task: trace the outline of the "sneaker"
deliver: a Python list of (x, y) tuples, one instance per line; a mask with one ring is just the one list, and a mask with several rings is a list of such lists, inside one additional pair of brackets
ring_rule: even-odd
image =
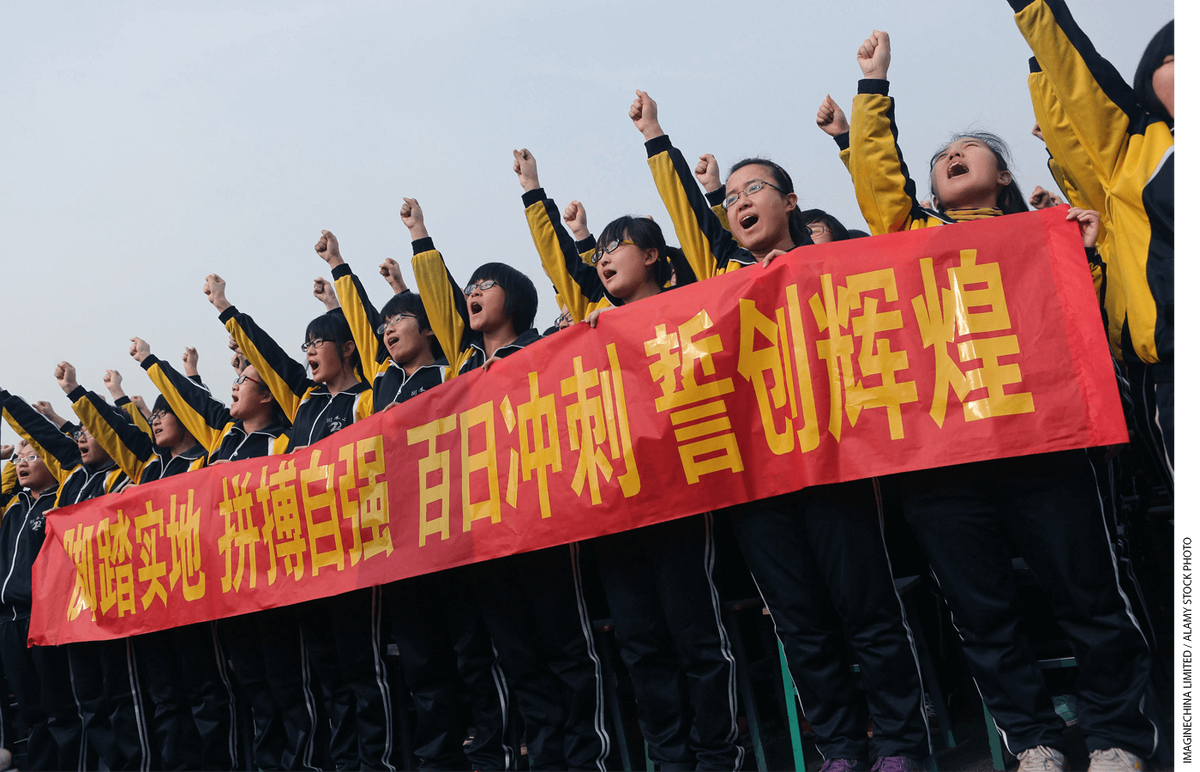
[(1066, 758), (1060, 751), (1044, 746), (1036, 746), (1017, 753), (1017, 757), (1020, 761), (1018, 772), (1063, 772), (1066, 768)]
[(1088, 768), (1089, 772), (1143, 772), (1146, 768), (1144, 761), (1137, 756), (1117, 748), (1110, 748), (1105, 750), (1092, 751), (1089, 755), (1091, 760)]
[(876, 760), (870, 772), (924, 772), (923, 764), (911, 758), (902, 756), (879, 756)]
[(826, 759), (819, 769), (819, 772), (867, 772), (867, 764), (865, 760), (859, 759), (835, 759)]

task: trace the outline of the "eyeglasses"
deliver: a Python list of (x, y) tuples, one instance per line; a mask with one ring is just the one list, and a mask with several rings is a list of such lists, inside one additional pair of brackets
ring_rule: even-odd
[(260, 380), (251, 376), (242, 373), (236, 378), (234, 382), (235, 385), (239, 385), (248, 380), (258, 383), (262, 388), (267, 389), (266, 385)]
[(91, 439), (92, 436), (88, 430), (84, 428), (81, 428), (74, 431), (71, 435), (76, 442), (87, 439)]
[(37, 454), (32, 454), (28, 456), (13, 456), (11, 460), (15, 464), (19, 464), (23, 462), (30, 463), (35, 462), (38, 458)]
[(400, 313), (383, 322), (376, 330), (377, 334), (382, 336), (390, 328), (399, 324), (402, 319), (408, 318), (417, 319), (416, 314)]
[(590, 260), (593, 265), (598, 264), (605, 254), (610, 254), (622, 245), (634, 245), (634, 242), (627, 240), (611, 241), (606, 245), (598, 245)]
[(167, 411), (156, 411), (152, 412), (148, 419), (148, 423), (152, 424), (160, 422), (168, 413)]
[(327, 341), (322, 338), (315, 338), (302, 344), (301, 349), (302, 353), (307, 354), (310, 349), (315, 348)]
[(553, 322), (553, 326), (558, 327), (564, 322), (573, 322), (573, 318), (570, 312), (566, 312), (559, 315)]
[(831, 233), (830, 229), (827, 225), (819, 223), (815, 223), (807, 226), (809, 234), (813, 236), (824, 233)]
[(745, 186), (741, 192), (731, 193), (724, 199), (724, 207), (727, 209), (731, 208), (737, 201), (741, 195), (752, 196), (766, 187), (774, 188), (782, 194), (784, 191), (778, 186), (763, 180), (752, 180)]
[(464, 295), (469, 296), (473, 294), (476, 290), (485, 291), (495, 286), (497, 286), (498, 282), (493, 280), (487, 280), (489, 281), (477, 282), (467, 286), (464, 290)]

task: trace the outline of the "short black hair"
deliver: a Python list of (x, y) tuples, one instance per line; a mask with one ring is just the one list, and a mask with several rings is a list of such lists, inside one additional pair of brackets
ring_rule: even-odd
[(505, 292), (506, 297), (503, 313), (512, 320), (514, 332), (519, 335), (532, 327), (537, 312), (538, 298), (534, 284), (526, 275), (509, 265), (497, 262), (483, 264), (476, 269), (469, 280), (468, 285), (483, 281), (495, 281)]
[(678, 253), (680, 251), (667, 245), (661, 227), (653, 220), (647, 217), (624, 215), (607, 224), (597, 239), (597, 246), (603, 246), (615, 241), (629, 241), (639, 248), (657, 250), (659, 258), (653, 266), (653, 279), (660, 288), (669, 284), (672, 271), (672, 250)]
[[(937, 193), (933, 177), (933, 169), (937, 160), (952, 143), (971, 138), (983, 142), (995, 156), (999, 171), (1010, 171), (1010, 183), (1001, 190), (997, 198), (997, 208), (1004, 214), (1008, 214), (1029, 211), (1028, 205), (1016, 181), (1015, 175), (1011, 175), (1011, 152), (1007, 144), (996, 134), (985, 131), (968, 131), (957, 133), (937, 149), (930, 159), (929, 166), (931, 191), (936, 198)], [(944, 205), (939, 199), (937, 203), (940, 210), (945, 211)]]
[(1145, 50), (1135, 72), (1133, 87), (1142, 108), (1155, 117), (1165, 121), (1173, 127), (1173, 119), (1155, 92), (1153, 85), (1153, 77), (1165, 58), (1174, 55), (1174, 20), (1172, 19), (1152, 37)]
[[(403, 313), (413, 314), (417, 317), (418, 325), (420, 331), (431, 329), (427, 314), (420, 296), (416, 293), (407, 290), (394, 295), (386, 302), (380, 311), (380, 319), (385, 321)], [(444, 357), (440, 344), (435, 336), (431, 336), (431, 349), (435, 360)]]
[[(306, 328), (305, 341), (320, 339), (334, 342), (340, 351), (347, 341), (353, 343), (352, 332), (341, 308), (335, 308), (313, 319)], [(355, 346), (351, 358), (351, 362), (360, 379), (364, 378), (357, 346)]]
[[(791, 177), (780, 165), (768, 159), (760, 157), (749, 157), (736, 162), (731, 168), (726, 178), (741, 168), (751, 165), (761, 165), (767, 167), (776, 184), (784, 195), (795, 194), (795, 188)], [(807, 224), (802, 218), (799, 205), (789, 215), (789, 234), (794, 244), (799, 246), (813, 243), (807, 228)]]
[(810, 225), (817, 222), (822, 222), (829, 228), (833, 241), (841, 241), (851, 238), (847, 229), (840, 221), (822, 209), (813, 208), (803, 210), (801, 217), (806, 225)]
[(165, 396), (160, 394), (156, 399), (153, 405), (152, 414), (162, 411), (163, 412), (169, 413), (173, 416), (176, 415)]

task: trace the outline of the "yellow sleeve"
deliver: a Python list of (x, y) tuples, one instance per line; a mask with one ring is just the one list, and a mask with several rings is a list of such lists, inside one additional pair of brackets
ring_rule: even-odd
[(276, 342), (246, 314), (240, 313), (233, 305), (221, 313), (220, 318), (227, 330), (233, 337), (248, 360), (255, 368), (290, 421), (295, 421), (296, 415), (307, 393), (316, 384), (308, 378), (304, 367), (288, 356)]
[(105, 403), (101, 398), (80, 386), (67, 396), (73, 399), (73, 409), (83, 425), (125, 474), (133, 481), (140, 481), (142, 472), (155, 457), (152, 441), (141, 431), (127, 421), (122, 411)]
[(467, 358), (461, 349), (468, 330), (466, 300), (461, 289), (449, 272), (440, 253), (435, 249), (431, 238), (423, 238), (413, 242), (414, 255), (412, 264), (416, 283), (430, 323), (449, 364), (446, 375), (447, 379), (457, 376), (459, 368)]
[(603, 287), (594, 267), (584, 263), (577, 250), (573, 237), (561, 223), (558, 211), (552, 199), (547, 198), (542, 188), (524, 193), (525, 212), (531, 235), (543, 266), (556, 289), (559, 306), (566, 305), (575, 321), (581, 323), (594, 308), (609, 305), (603, 293)]
[(0, 402), (3, 406), (3, 417), (16, 433), (29, 443), (50, 472), (61, 485), (82, 462), (77, 444), (69, 438), (50, 420), (36, 411), (21, 398), (0, 389)]
[(175, 415), (193, 437), (211, 453), (219, 445), (225, 425), (231, 420), (228, 409), (207, 392), (176, 371), (168, 364), (150, 355), (143, 363), (143, 368), (167, 401)]
[(136, 427), (145, 433), (149, 438), (153, 439), (153, 432), (149, 423), (138, 407), (132, 400), (119, 402), (117, 406), (126, 414)]
[[(360, 358), (367, 383), (373, 383), (375, 378), (386, 366), (386, 353), (376, 330), (382, 322), (382, 318), (369, 300), (363, 287), (357, 277), (351, 270), (348, 264), (344, 263), (333, 270), (335, 291), (352, 333)], [(380, 361), (381, 352), (385, 357)]]
[(854, 98), (850, 123), (849, 168), (860, 210), (873, 235), (905, 231), (940, 223), (928, 215), (918, 200), (916, 185), (909, 173), (897, 143), (897, 131), (894, 120), (894, 100), (887, 95), (887, 81), (865, 80), (860, 82), (860, 92)]
[(18, 488), (18, 478), (15, 464), (5, 461), (0, 472), (0, 499), (10, 496), (16, 492)]

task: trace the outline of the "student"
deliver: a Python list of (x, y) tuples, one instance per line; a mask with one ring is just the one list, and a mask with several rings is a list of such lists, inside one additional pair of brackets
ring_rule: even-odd
[[(383, 660), (381, 590), (376, 586), (302, 603), (295, 606), (311, 668), (316, 670), (331, 727), (330, 754), (337, 769), (394, 769), (391, 760), (393, 745), (390, 691)], [(326, 304), (327, 312), (309, 323), (302, 346), (312, 378), (307, 377), (305, 367), (291, 358), (252, 318), (229, 303), (225, 296), (226, 282), (214, 273), (207, 277), (204, 290), (226, 327), (292, 424), (275, 444), (274, 453), (300, 450), (373, 413), (371, 387), (362, 381), (359, 355), (346, 320), (328, 284), (319, 279), (313, 293)]]
[[(993, 460), (892, 476), (904, 513), (942, 588), (963, 641), (964, 654), (984, 700), (1009, 750), (1020, 758), (1022, 770), (1063, 769), (1062, 722), (1056, 715), (1023, 628), (1008, 550), (997, 547), (1012, 541), (1046, 590), (1058, 621), (1072, 642), (1079, 667), (1079, 712), (1094, 770), (1142, 769), (1140, 758), (1155, 753), (1157, 728), (1141, 711), (1148, 685), (1150, 650), (1118, 582), (1093, 470), (1083, 450)], [(875, 31), (860, 47), (857, 58), (863, 73), (851, 120), (849, 166), (862, 212), (874, 235), (1025, 211), (1026, 203), (1008, 167), (1003, 145), (990, 134), (958, 135), (931, 158), (930, 181), (936, 212), (922, 208), (896, 142), (894, 100), (887, 96), (891, 44), (886, 32)], [(1100, 215), (1073, 209), (1067, 218), (1081, 222), (1085, 247), (1094, 245)]]
[[(524, 720), (531, 769), (603, 769), (611, 745), (604, 724), (601, 675), (580, 580), (578, 545), (570, 544), (465, 566), (477, 591), (481, 608)], [(430, 321), (449, 363), (447, 378), (460, 376), (518, 351), (540, 337), (532, 325), (537, 309), (537, 294), (530, 279), (504, 263), (488, 263), (475, 270), (465, 291), (459, 288), (429, 236), (418, 201), (406, 198), (400, 214), (413, 240), (415, 278)]]
[[(235, 763), (237, 746), (232, 687), (225, 670), (225, 655), (218, 644), (212, 623), (196, 623), (140, 635), (136, 639), (135, 648), (148, 697), (154, 704), (154, 734), (161, 767), (174, 770), (194, 767), (197, 757), (204, 768), (224, 768)], [(205, 450), (176, 417), (163, 396), (157, 397), (151, 419), (153, 440), (131, 422), (129, 415), (78, 384), (74, 367), (64, 361), (57, 366), (54, 374), (81, 423), (130, 478), (142, 484), (203, 468), (208, 458)], [(109, 375), (109, 387), (124, 400), (118, 380)]]
[(15, 448), (15, 466), (21, 490), (5, 508), (0, 525), (0, 652), (5, 674), (16, 698), (22, 723), (28, 728), (27, 744), (28, 768), (36, 770), (85, 769), (80, 708), (73, 696), (69, 674), (68, 654), (65, 646), (27, 646), (32, 605), (32, 566), (45, 538), (45, 515), (53, 506), (58, 490), (57, 481), (27, 442), (22, 439)]
[[(631, 677), (638, 708), (638, 720), (649, 747), (649, 758), (661, 769), (740, 769), (745, 750), (737, 744), (737, 712), (735, 664), (721, 618), (720, 599), (713, 577), (716, 556), (712, 512), (605, 536), (592, 541), (613, 620), (618, 646)], [(563, 251), (540, 250), (546, 270), (563, 278), (559, 293), (570, 302), (579, 298), (608, 298), (615, 307), (660, 294), (671, 280), (672, 255), (684, 262), (681, 251), (666, 244), (660, 226), (649, 218), (625, 216), (613, 221), (603, 229), (591, 258), (594, 267), (590, 275), (573, 276), (564, 264), (573, 259)], [(540, 184), (534, 157), (522, 149), (514, 167), (525, 193), (528, 214), (537, 243), (536, 206), (554, 211)], [(593, 308), (586, 319), (594, 327), (603, 308)], [(551, 214), (561, 244), (563, 229)], [(682, 692), (686, 682), (690, 701)]]
[[(422, 770), (485, 769), (509, 769), (515, 760), (515, 750), (504, 745), (508, 694), (478, 604), (463, 572), (454, 569), (385, 584), (382, 595), (389, 612), (407, 688), (411, 692), (417, 716), (413, 746)], [(395, 293), (377, 312), (361, 283), (342, 258), (336, 236), (324, 230), (314, 249), (332, 270), (335, 289), (361, 357), (365, 374), (372, 382), (373, 412), (382, 412), (443, 383), (446, 364), (419, 295), (408, 291), (395, 260), (384, 262), (379, 269)], [(466, 729), (458, 719), (456, 678), (460, 675), (471, 697), (474, 736), (464, 756)]]
[[(82, 715), (84, 732), (83, 755), (88, 747), (94, 748), (100, 762), (112, 770), (145, 770), (151, 767), (153, 755), (149, 739), (150, 727), (142, 704), (141, 687), (132, 638), (73, 643), (66, 646), (75, 692)], [(67, 423), (53, 412), (48, 403), (36, 403), (38, 410), (20, 398), (0, 390), (0, 402), (5, 420), (26, 441), (59, 484), (53, 507), (64, 507), (123, 489), (130, 480), (86, 429), (76, 428), (70, 438), (60, 430), (58, 422)], [(46, 417), (47, 412), (55, 416), (55, 422)]]
[[(1142, 56), (1131, 88), (1100, 54), (1078, 26), (1063, 0), (1009, 0), (1017, 23), (1069, 120), (1068, 126), (1084, 146), (1090, 165), (1081, 169), (1069, 158), (1058, 159), (1075, 178), (1094, 175), (1102, 185), (1105, 222), (1111, 222), (1112, 244), (1106, 252), (1110, 289), (1116, 285), (1125, 306), (1123, 341), (1126, 362), (1137, 359), (1144, 363), (1154, 390), (1167, 464), (1173, 466), (1174, 264), (1174, 26), (1170, 21), (1153, 37)], [(1058, 125), (1041, 126), (1044, 133), (1062, 131)], [(1048, 145), (1056, 139), (1047, 135)]]
[[(873, 479), (816, 486), (732, 508), (735, 535), (784, 647), (788, 667), (824, 759), (823, 772), (867, 769), (868, 744), (865, 732), (868, 715), (874, 719), (874, 742), (878, 755), (873, 770), (916, 770), (932, 751), (915, 651), (894, 586), (880, 527), (880, 513)], [(656, 103), (640, 90), (628, 114), (644, 137), (654, 179), (697, 276), (708, 277), (757, 262), (767, 263), (798, 246), (812, 243), (796, 207), (797, 199), (789, 176), (773, 162), (750, 158), (735, 164), (726, 182), (725, 207), (731, 232), (725, 231), (702, 197), (682, 158), (660, 126)], [(852, 666), (857, 663), (863, 675), (865, 693), (859, 694), (852, 679)], [(804, 259), (802, 251), (789, 259)]]
[[(250, 703), (254, 733), (251, 762), (258, 769), (311, 769), (316, 718), (307, 667), (303, 657), (298, 623), (293, 608), (281, 607), (217, 620), (215, 625), (238, 681)], [(129, 352), (150, 377), (180, 421), (208, 452), (209, 465), (269, 455), (278, 436), (287, 428), (286, 418), (252, 366), (247, 366), (233, 384), (230, 408), (221, 403), (191, 375), (185, 376), (152, 354), (148, 343), (135, 336)], [(188, 349), (184, 364), (189, 366), (189, 353), (194, 364), (195, 349)]]

